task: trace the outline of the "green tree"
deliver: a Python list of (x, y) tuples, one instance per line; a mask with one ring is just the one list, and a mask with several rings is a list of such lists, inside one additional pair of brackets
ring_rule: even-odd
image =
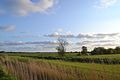
[(106, 54), (106, 49), (103, 47), (96, 47), (98, 48), (94, 48), (93, 52), (92, 50), (91, 53), (92, 55), (97, 54)]
[(115, 52), (116, 54), (120, 54), (120, 47), (119, 46), (115, 48)]
[(106, 50), (106, 54), (114, 54), (115, 50), (111, 48), (109, 48)]
[(88, 54), (87, 53), (87, 47), (86, 46), (82, 46), (82, 51), (80, 52), (84, 55)]

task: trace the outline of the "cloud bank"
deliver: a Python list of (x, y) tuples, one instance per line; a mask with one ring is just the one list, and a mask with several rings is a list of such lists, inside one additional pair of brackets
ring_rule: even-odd
[[(59, 32), (55, 32), (51, 34), (47, 34), (43, 36), (43, 38), (47, 38), (49, 40), (47, 41), (25, 41), (24, 40), (25, 37), (27, 39), (31, 38), (38, 39), (38, 37), (37, 36), (27, 35), (24, 33), (23, 32), (21, 37), (20, 35), (13, 37), (15, 38), (19, 38), (17, 39), (23, 40), (23, 41), (14, 41), (0, 42), (0, 50), (11, 51), (49, 51), (47, 52), (52, 51), (56, 51), (56, 46), (58, 46), (57, 38), (58, 40), (58, 38), (62, 38), (66, 40), (67, 41), (66, 50), (69, 51), (80, 51), (82, 46), (87, 46), (88, 48), (88, 50), (92, 50), (95, 47), (103, 47), (107, 48), (111, 47), (115, 47), (120, 45), (120, 33), (83, 33), (73, 34), (73, 33), (69, 31), (70, 32), (64, 32), (60, 30), (57, 31)], [(0, 30), (9, 31), (12, 31), (8, 29), (10, 28), (9, 27), (5, 28), (7, 27), (1, 27)], [(41, 35), (40, 39), (42, 37)], [(26, 35), (23, 35), (24, 34)]]
[(53, 7), (55, 3), (55, 0), (39, 0), (38, 2), (34, 2), (31, 0), (0, 0), (0, 13), (7, 13), (11, 14), (16, 15), (24, 16), (30, 13), (41, 13), (45, 12), (49, 9)]
[(48, 37), (59, 38), (74, 38), (75, 36), (74, 35), (69, 33), (65, 34), (61, 34), (57, 32), (51, 34), (45, 35), (43, 36)]
[(80, 38), (84, 39), (82, 38), (87, 39), (102, 39), (107, 37), (111, 38), (118, 37), (120, 34), (118, 33), (94, 33), (96, 34), (88, 33), (80, 33), (76, 35), (72, 34), (73, 33), (61, 34), (57, 32), (54, 32), (54, 33), (46, 35), (43, 35), (46, 37), (59, 38), (59, 37), (64, 38)]
[(0, 42), (0, 46), (13, 46), (26, 45), (54, 45), (59, 44), (57, 42), (45, 41), (40, 41), (28, 42), (16, 41), (18, 42)]
[(46, 35), (44, 36), (46, 37), (58, 39), (56, 38), (63, 38), (69, 41), (69, 39), (71, 44), (70, 44), (66, 47), (70, 50), (76, 50), (74, 49), (79, 50), (80, 50), (81, 46), (87, 46), (89, 49), (90, 50), (94, 48), (95, 47), (99, 47), (99, 46), (108, 48), (109, 47), (115, 47), (120, 45), (120, 40), (119, 42), (120, 37), (120, 33), (80, 33), (76, 35), (71, 32), (69, 34), (62, 32), (63, 33), (55, 32), (54, 33)]

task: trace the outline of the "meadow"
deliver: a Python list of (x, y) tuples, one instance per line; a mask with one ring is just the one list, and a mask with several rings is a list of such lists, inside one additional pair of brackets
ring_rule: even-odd
[(56, 53), (14, 53), (10, 54), (12, 53), (7, 53), (7, 55), (18, 56), (25, 57), (29, 57), (37, 59), (41, 59), (54, 60), (61, 60), (66, 61), (77, 62), (88, 63), (92, 63), (107, 64), (120, 64), (120, 54), (106, 54), (102, 55), (104, 54), (100, 55), (88, 55), (90, 56), (86, 55), (77, 55), (80, 53), (67, 53), (63, 56), (60, 56)]
[[(120, 65), (118, 64), (108, 64), (104, 63), (102, 64), (85, 62), (73, 61), (58, 59), (45, 59), (45, 57), (57, 57), (62, 58), (55, 53), (49, 53), (51, 54), (45, 53), (29, 53), (23, 54), (22, 53), (14, 54), (16, 53), (12, 54), (8, 53), (6, 54), (1, 54), (0, 57), (0, 63), (4, 70), (2, 69), (5, 74), (10, 76), (14, 77), (12, 80), (120, 80)], [(79, 56), (75, 55), (78, 53), (68, 53), (63, 57), (64, 59), (71, 58), (80, 58), (87, 59), (85, 58), (96, 59), (107, 59), (105, 58), (111, 59), (115, 59), (119, 61), (120, 59), (120, 54), (110, 55), (101, 55), (87, 56), (81, 55), (83, 56)], [(12, 79), (0, 79), (1, 80), (10, 80)], [(41, 57), (43, 58), (38, 58)]]

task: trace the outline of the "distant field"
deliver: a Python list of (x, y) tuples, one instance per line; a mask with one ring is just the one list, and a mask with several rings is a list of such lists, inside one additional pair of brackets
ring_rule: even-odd
[[(88, 55), (90, 56), (82, 55), (78, 56), (77, 54), (79, 53), (66, 53), (64, 57), (75, 57), (80, 58), (78, 57), (83, 58), (103, 58), (116, 59), (120, 59), (120, 54), (114, 54), (100, 55)], [(31, 56), (36, 57), (58, 57), (60, 56), (56, 53), (7, 53), (7, 55), (20, 56), (27, 56), (25, 57), (29, 56), (27, 57), (33, 57)]]
[(76, 62), (89, 63), (93, 63), (108, 64), (120, 64), (120, 54), (114, 54), (100, 55), (92, 55), (86, 56), (88, 55), (82, 55), (78, 56), (78, 53), (66, 53), (65, 56), (61, 57), (56, 53), (13, 53), (15, 54), (11, 53), (13, 54), (7, 54), (5, 55), (14, 56), (29, 57), (39, 59), (55, 60), (60, 60), (69, 61)]

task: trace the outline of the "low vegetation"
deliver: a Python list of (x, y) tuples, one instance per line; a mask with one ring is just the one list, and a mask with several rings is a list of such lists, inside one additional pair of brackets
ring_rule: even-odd
[(0, 67), (0, 80), (17, 80), (15, 78), (7, 74), (1, 66)]

